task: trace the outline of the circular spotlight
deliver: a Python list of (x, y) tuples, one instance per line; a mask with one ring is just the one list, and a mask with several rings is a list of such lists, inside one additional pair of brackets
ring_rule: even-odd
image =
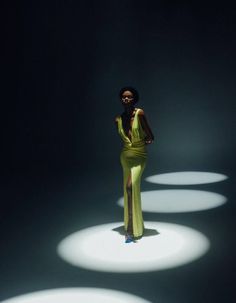
[(80, 303), (78, 302), (85, 303), (151, 303), (151, 302), (130, 294), (114, 290), (103, 289), (95, 288), (62, 288), (60, 289), (44, 290), (18, 296), (7, 300), (1, 301), (1, 303)]
[(215, 173), (206, 172), (192, 171), (185, 171), (181, 172), (176, 172), (160, 174), (147, 177), (145, 180), (152, 183), (162, 184), (177, 185), (181, 185), (200, 184), (219, 182), (228, 178), (226, 175)]
[[(194, 190), (189, 190), (171, 189), (169, 190), (156, 190), (141, 192), (142, 206), (142, 210), (147, 212), (170, 213), (189, 212), (206, 210), (220, 206), (226, 203), (227, 199), (225, 196), (219, 194), (206, 191)], [(122, 196), (117, 202), (118, 205), (123, 207), (124, 203)]]
[(66, 261), (73, 265), (88, 269), (107, 272), (121, 272), (125, 273), (134, 272), (144, 272), (160, 270), (179, 266), (193, 261), (199, 258), (206, 253), (210, 246), (209, 241), (202, 233), (188, 227), (175, 224), (154, 222), (145, 222), (145, 233), (143, 238), (135, 243), (124, 243), (123, 226), (123, 222), (118, 222), (91, 227), (74, 233), (70, 235), (60, 242), (57, 249), (59, 255)]

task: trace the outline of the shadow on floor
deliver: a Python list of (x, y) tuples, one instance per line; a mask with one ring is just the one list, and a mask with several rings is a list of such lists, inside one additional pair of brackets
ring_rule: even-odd
[[(155, 229), (149, 229), (145, 228), (144, 231), (143, 237), (155, 236), (156, 235), (161, 234)], [(117, 232), (121, 235), (125, 235), (125, 232), (124, 225), (120, 225), (122, 226), (119, 226), (115, 228), (112, 229), (112, 230)]]

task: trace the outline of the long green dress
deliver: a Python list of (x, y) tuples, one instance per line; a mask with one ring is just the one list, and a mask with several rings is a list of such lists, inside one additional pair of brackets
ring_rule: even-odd
[(123, 128), (121, 115), (118, 118), (118, 131), (124, 143), (123, 148), (120, 154), (120, 160), (123, 170), (123, 181), (124, 203), (124, 225), (126, 232), (128, 227), (128, 196), (126, 188), (127, 181), (130, 174), (131, 174), (132, 190), (132, 218), (133, 236), (138, 238), (142, 236), (144, 231), (144, 226), (141, 205), (141, 195), (140, 191), (141, 177), (143, 172), (146, 165), (147, 157), (147, 151), (145, 141), (146, 134), (143, 129), (139, 120), (138, 116), (139, 108), (137, 108), (135, 114), (133, 121), (131, 132), (131, 141), (125, 133)]

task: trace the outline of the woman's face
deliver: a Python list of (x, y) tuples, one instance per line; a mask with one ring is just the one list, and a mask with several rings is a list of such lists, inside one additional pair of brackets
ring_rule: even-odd
[(133, 93), (131, 91), (127, 90), (128, 91), (124, 91), (122, 94), (121, 99), (123, 105), (128, 105), (132, 104), (134, 100)]

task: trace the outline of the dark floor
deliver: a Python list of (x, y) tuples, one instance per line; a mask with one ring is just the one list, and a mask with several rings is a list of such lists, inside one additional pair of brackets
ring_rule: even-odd
[[(44, 289), (76, 286), (110, 288), (134, 294), (153, 302), (233, 302), (233, 271), (235, 247), (234, 238), (235, 222), (234, 185), (235, 177), (232, 171), (213, 171), (226, 174), (229, 178), (225, 181), (210, 184), (198, 185), (198, 189), (204, 189), (223, 194), (229, 199), (226, 204), (220, 207), (203, 211), (173, 214), (160, 214), (144, 213), (145, 220), (177, 223), (195, 228), (203, 233), (210, 239), (211, 245), (210, 251), (201, 258), (189, 264), (171, 269), (148, 273), (136, 273), (126, 274), (104, 273), (77, 268), (70, 265), (61, 260), (56, 253), (56, 247), (60, 240), (70, 233), (93, 225), (121, 221), (123, 214), (122, 209), (116, 205), (116, 200), (121, 196), (121, 175), (106, 171), (101, 172), (95, 171), (82, 175), (74, 173), (62, 172), (33, 175), (17, 175), (8, 182), (3, 182), (4, 186), (1, 196), (4, 206), (1, 212), (2, 231), (1, 262), (1, 289), (0, 296), (1, 300), (22, 294)], [(153, 184), (143, 181), (142, 190), (165, 187), (163, 185)], [(146, 169), (144, 177), (149, 175), (150, 168)]]

